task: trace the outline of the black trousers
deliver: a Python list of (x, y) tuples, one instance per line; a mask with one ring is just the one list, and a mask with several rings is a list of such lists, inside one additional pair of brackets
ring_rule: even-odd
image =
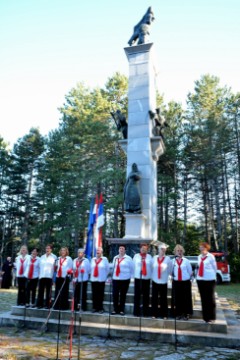
[[(150, 279), (139, 279), (135, 278), (134, 281), (134, 315), (137, 316), (143, 315), (144, 316), (148, 316), (149, 314), (149, 308), (150, 288)], [(142, 314), (141, 311), (141, 303), (142, 305)], [(142, 298), (142, 303), (141, 301)]]
[(192, 315), (193, 313), (192, 298), (191, 286), (191, 282), (190, 280), (182, 281), (175, 281), (175, 279), (172, 283), (172, 308), (173, 316), (174, 316), (188, 315), (186, 314)]
[(104, 291), (105, 287), (105, 282), (100, 282), (94, 281), (96, 282), (91, 282), (92, 288), (92, 299), (93, 309), (97, 311), (103, 310)]
[(82, 300), (81, 303), (81, 310), (86, 311), (87, 309), (87, 287), (88, 281), (84, 281), (82, 282), (77, 282), (75, 283), (74, 298), (74, 310), (77, 311), (79, 310), (80, 299)]
[[(27, 290), (26, 303), (29, 304), (30, 302), (34, 305), (36, 300), (36, 291), (38, 283), (38, 278), (33, 278), (35, 279), (28, 279), (27, 282)], [(30, 300), (31, 297), (31, 301)]]
[(24, 277), (19, 277), (17, 278), (18, 284), (18, 292), (17, 301), (17, 305), (25, 305), (26, 303), (26, 291), (27, 279)]
[[(40, 307), (45, 306), (49, 308), (51, 307), (51, 299), (52, 279), (50, 278), (43, 278), (39, 279), (39, 284), (38, 295), (37, 306)], [(44, 305), (44, 296), (46, 290), (46, 294), (45, 303)]]
[(198, 287), (201, 299), (202, 307), (202, 316), (204, 321), (215, 320), (216, 318), (216, 308), (215, 291), (216, 281), (214, 280), (208, 280), (210, 281), (202, 280), (197, 280)]
[(168, 309), (167, 290), (167, 283), (165, 284), (159, 284), (152, 281), (152, 316), (157, 317), (168, 317)]
[(67, 276), (67, 278), (57, 277), (56, 280), (55, 292), (54, 309), (59, 310), (68, 310), (69, 308), (69, 280)]
[(126, 279), (128, 280), (113, 280), (113, 306), (115, 313), (124, 312), (126, 299), (126, 295), (129, 287), (130, 281), (130, 279)]

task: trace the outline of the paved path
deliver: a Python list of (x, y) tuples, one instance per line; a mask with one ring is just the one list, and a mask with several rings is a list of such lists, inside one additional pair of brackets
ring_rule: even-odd
[[(195, 346), (180, 346), (175, 347), (175, 344), (159, 344), (149, 341), (136, 341), (119, 338), (109, 339), (91, 336), (81, 336), (80, 341), (80, 349), (78, 354), (78, 348), (79, 341), (78, 337), (74, 336), (73, 341), (72, 360), (82, 359), (105, 360), (131, 359), (136, 360), (178, 360), (191, 359), (204, 360), (215, 359), (236, 360), (240, 360), (240, 339), (239, 342), (239, 348), (235, 349)], [(0, 326), (0, 360), (4, 359), (11, 360), (30, 360), (57, 359), (57, 333), (49, 333), (41, 334), (40, 330), (19, 329), (15, 327), (6, 327)], [(0, 313), (10, 310), (12, 305), (16, 304), (16, 291), (12, 290), (4, 291), (0, 289)], [(68, 334), (60, 334), (58, 350), (58, 358), (64, 360), (70, 358), (69, 353), (69, 345)]]
[[(178, 346), (175, 348), (174, 344), (157, 344), (149, 341), (145, 342), (130, 341), (122, 339), (106, 339), (97, 337), (85, 336), (81, 336), (80, 341), (80, 350), (79, 359), (112, 360), (124, 359), (143, 360), (172, 360), (195, 359), (203, 360), (212, 359), (216, 359), (235, 360), (240, 359), (240, 350), (236, 349), (218, 348), (191, 346)], [(47, 333), (41, 336), (39, 331), (35, 330), (34, 331), (14, 328), (6, 328), (2, 327), (0, 331), (0, 359), (19, 359), (30, 360), (57, 359), (57, 333)], [(58, 350), (58, 358), (64, 360), (69, 358), (69, 341), (66, 335), (60, 335)], [(73, 339), (72, 359), (78, 359), (78, 338)]]

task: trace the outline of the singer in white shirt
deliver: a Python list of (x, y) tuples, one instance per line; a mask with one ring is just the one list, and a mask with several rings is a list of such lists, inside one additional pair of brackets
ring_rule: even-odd
[(201, 299), (202, 307), (202, 316), (203, 320), (207, 323), (213, 323), (216, 319), (216, 304), (215, 295), (216, 277), (217, 267), (215, 257), (209, 252), (210, 248), (209, 244), (205, 242), (201, 242), (199, 245), (199, 249), (201, 253), (198, 257), (198, 264), (197, 283)]
[[(38, 249), (34, 248), (31, 253), (31, 255), (28, 260), (25, 272), (24, 274), (27, 279), (26, 298), (26, 306), (29, 307), (29, 306), (34, 307), (36, 306), (36, 291), (38, 283), (39, 278), (40, 264), (40, 259), (38, 256)], [(31, 303), (30, 301), (31, 298)]]
[(17, 305), (24, 306), (26, 305), (26, 287), (27, 279), (24, 274), (26, 269), (28, 260), (29, 258), (27, 246), (23, 245), (20, 249), (20, 254), (16, 259), (16, 274), (18, 285)]
[(112, 288), (113, 294), (113, 308), (112, 315), (119, 314), (123, 316), (126, 314), (124, 312), (125, 308), (126, 296), (129, 286), (131, 277), (133, 276), (134, 267), (132, 258), (126, 254), (126, 247), (124, 244), (119, 246), (119, 254), (113, 258), (113, 275), (112, 279), (113, 289)]
[(109, 271), (109, 263), (107, 258), (103, 256), (103, 251), (102, 247), (98, 247), (96, 251), (96, 257), (91, 258), (91, 274), (90, 279), (92, 287), (92, 297), (93, 307), (92, 312), (97, 312), (102, 313), (104, 312), (103, 305), (104, 296), (105, 284)]
[[(42, 308), (44, 305), (48, 310), (51, 306), (51, 293), (53, 280), (53, 276), (55, 268), (55, 263), (57, 258), (55, 254), (52, 253), (52, 245), (48, 244), (45, 249), (46, 253), (40, 257), (40, 267), (39, 280), (38, 297), (37, 304), (38, 308)], [(44, 302), (44, 295), (46, 291), (45, 305)]]
[(69, 308), (69, 284), (71, 280), (71, 276), (67, 275), (69, 274), (69, 270), (71, 271), (73, 267), (73, 262), (71, 257), (69, 257), (69, 251), (67, 247), (62, 247), (59, 252), (59, 257), (56, 262), (57, 269), (56, 274), (55, 298), (54, 303), (54, 309), (57, 310), (68, 310)]
[(192, 267), (188, 259), (183, 256), (185, 251), (183, 247), (178, 244), (174, 250), (175, 257), (173, 260), (173, 270), (172, 293), (172, 311), (174, 316), (178, 319), (188, 320), (191, 314), (193, 314), (191, 277), (192, 277)]
[[(145, 242), (140, 245), (140, 253), (134, 255), (133, 259), (134, 267), (134, 316), (149, 316), (149, 309), (150, 287), (150, 282), (152, 271), (152, 256), (146, 252), (148, 252), (148, 246)], [(141, 311), (141, 301), (142, 303), (142, 314)]]
[(152, 274), (152, 317), (155, 318), (162, 317), (160, 318), (167, 319), (168, 317), (168, 299), (167, 301), (168, 283), (169, 276), (172, 272), (172, 262), (169, 256), (166, 256), (166, 251), (168, 247), (165, 243), (159, 244), (158, 251), (159, 253), (153, 257)]
[[(78, 256), (73, 262), (73, 283), (75, 288), (74, 289), (74, 308), (76, 312), (80, 309), (85, 312), (87, 309), (87, 286), (89, 278), (90, 272), (90, 264), (89, 260), (85, 257), (85, 251), (83, 248), (79, 248), (81, 249), (78, 249)], [(80, 304), (81, 304), (81, 308), (80, 308)]]

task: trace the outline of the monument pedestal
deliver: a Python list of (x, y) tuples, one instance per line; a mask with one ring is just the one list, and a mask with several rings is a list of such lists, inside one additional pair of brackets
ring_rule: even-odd
[(134, 238), (124, 236), (124, 238), (106, 238), (110, 247), (109, 253), (111, 262), (114, 257), (114, 256), (118, 255), (119, 251), (118, 251), (120, 244), (124, 244), (126, 248), (126, 254), (132, 257), (136, 254), (140, 252), (140, 244), (142, 243), (146, 243), (150, 245), (152, 244), (152, 239), (146, 238), (141, 238), (132, 237)]
[(133, 239), (140, 240), (144, 239), (146, 235), (145, 231), (146, 225), (146, 216), (143, 214), (126, 213), (124, 215), (126, 219), (125, 235), (124, 238), (129, 239)]

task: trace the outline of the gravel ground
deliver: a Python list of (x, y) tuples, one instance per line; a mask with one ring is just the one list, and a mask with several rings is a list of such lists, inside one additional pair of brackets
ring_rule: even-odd
[[(235, 360), (240, 359), (240, 349), (235, 349), (195, 346), (179, 346), (175, 347), (174, 344), (165, 344), (148, 341), (143, 341), (139, 342), (120, 338), (116, 339), (108, 339), (92, 336), (81, 336), (81, 338), (74, 336), (71, 351), (68, 334), (61, 334), (58, 342), (57, 333), (49, 333), (41, 334), (38, 330), (21, 329), (14, 327), (8, 327), (0, 326), (0, 359), (11, 360), (24, 360), (63, 359), (61, 360), (70, 359), (77, 360), (81, 359), (108, 360), (126, 359), (141, 360), (186, 360), (190, 359), (203, 360), (216, 359)], [(16, 289), (6, 290), (0, 289), (0, 313), (10, 311), (12, 305), (16, 304)]]

